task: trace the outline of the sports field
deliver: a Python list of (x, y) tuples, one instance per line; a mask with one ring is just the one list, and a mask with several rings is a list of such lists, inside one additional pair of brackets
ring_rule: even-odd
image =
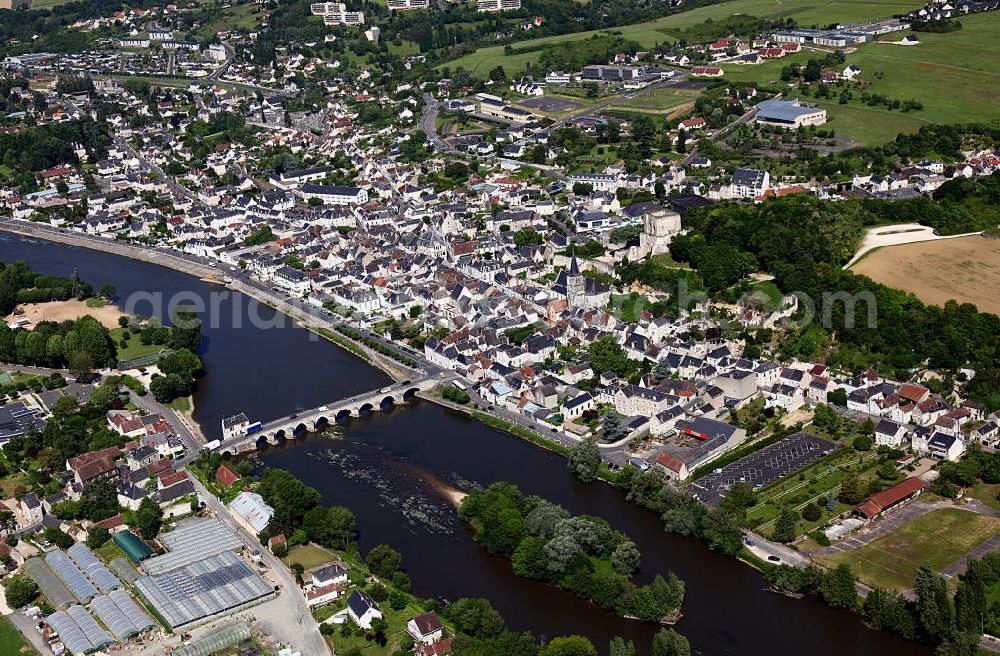
[[(700, 24), (710, 18), (714, 21), (736, 15), (751, 15), (763, 18), (793, 17), (801, 25), (827, 25), (832, 23), (887, 18), (922, 6), (921, 2), (909, 0), (889, 0), (885, 2), (870, 2), (845, 0), (823, 3), (810, 0), (733, 0), (704, 7), (651, 21), (613, 28), (605, 31), (620, 35), (647, 48), (672, 41), (669, 30)], [(505, 57), (503, 46), (493, 46), (480, 49), (473, 53), (443, 64), (454, 70), (459, 67), (485, 78), (491, 68), (501, 65), (508, 71), (523, 70), (525, 63), (538, 61), (539, 51), (518, 53)], [(601, 31), (590, 31), (531, 40), (512, 44), (516, 51), (546, 44), (587, 39)]]
[(955, 508), (945, 508), (925, 514), (875, 542), (853, 550), (816, 558), (822, 563), (831, 567), (847, 562), (860, 580), (870, 586), (877, 586), (902, 592), (912, 587), (917, 568), (928, 562), (934, 571), (940, 572), (979, 545), (1000, 531), (1000, 519)]
[(988, 239), (978, 236), (970, 236), (885, 247), (868, 254), (852, 267), (853, 272), (867, 276), (880, 283), (913, 293), (925, 303), (940, 305), (951, 299), (975, 304), (980, 310), (1000, 315), (1000, 297), (996, 294), (1000, 286), (1000, 240)]

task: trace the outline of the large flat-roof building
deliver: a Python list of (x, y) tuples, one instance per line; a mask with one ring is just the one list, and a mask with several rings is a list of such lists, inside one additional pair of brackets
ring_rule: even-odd
[(827, 121), (827, 112), (824, 108), (802, 106), (797, 98), (790, 101), (775, 99), (766, 100), (756, 105), (757, 110), (755, 116), (756, 123), (775, 126), (787, 129), (796, 129), (803, 126), (822, 125)]

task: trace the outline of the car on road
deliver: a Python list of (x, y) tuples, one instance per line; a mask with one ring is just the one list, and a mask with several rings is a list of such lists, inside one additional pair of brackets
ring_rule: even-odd
[(780, 558), (777, 556), (773, 555), (769, 555), (767, 558), (768, 561), (775, 562), (780, 562)]
[(751, 539), (746, 539), (745, 542), (746, 546), (752, 547), (755, 546), (755, 542)]

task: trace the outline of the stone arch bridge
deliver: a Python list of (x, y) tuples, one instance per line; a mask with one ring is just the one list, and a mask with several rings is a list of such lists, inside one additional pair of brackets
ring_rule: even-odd
[(450, 381), (426, 376), (420, 379), (393, 384), (376, 390), (337, 401), (309, 410), (303, 411), (270, 421), (262, 425), (261, 429), (250, 434), (231, 438), (223, 441), (214, 450), (228, 456), (254, 451), (265, 444), (278, 444), (285, 440), (293, 439), (308, 432), (319, 432), (338, 422), (342, 422), (351, 417), (358, 417), (411, 401), (418, 392), (425, 391)]

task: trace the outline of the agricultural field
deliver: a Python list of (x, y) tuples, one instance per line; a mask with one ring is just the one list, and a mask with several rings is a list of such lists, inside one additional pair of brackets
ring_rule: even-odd
[[(520, 42), (512, 45), (515, 50), (523, 50), (554, 43), (583, 40), (598, 34), (614, 34), (636, 42), (645, 49), (673, 41), (669, 31), (699, 24), (710, 18), (714, 21), (736, 15), (751, 15), (763, 18), (793, 17), (800, 25), (820, 25), (848, 21), (860, 21), (890, 17), (922, 6), (921, 2), (910, 0), (892, 0), (888, 2), (868, 2), (841, 0), (828, 3), (816, 3), (809, 0), (734, 0), (700, 8), (651, 21), (604, 30), (554, 36)], [(443, 64), (453, 70), (460, 68), (484, 78), (489, 70), (501, 64), (508, 71), (523, 70), (525, 63), (534, 63), (538, 61), (541, 50), (504, 55), (504, 46), (491, 46)]]
[(851, 268), (853, 272), (867, 276), (878, 282), (913, 293), (925, 303), (940, 305), (951, 299), (974, 304), (982, 311), (1000, 314), (1000, 299), (996, 293), (1000, 286), (1000, 240), (988, 239), (978, 236), (970, 236), (886, 247), (871, 252)]
[(1000, 519), (956, 508), (943, 508), (923, 515), (873, 543), (847, 552), (816, 557), (823, 564), (833, 567), (842, 563), (848, 564), (861, 581), (871, 586), (879, 586), (890, 590), (903, 591), (911, 588), (917, 568), (928, 562), (934, 571), (942, 571), (970, 551), (1000, 531)]

